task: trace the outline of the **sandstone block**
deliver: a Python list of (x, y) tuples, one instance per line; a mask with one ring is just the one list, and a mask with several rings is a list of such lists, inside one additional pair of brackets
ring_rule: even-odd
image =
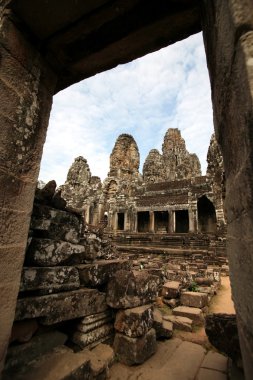
[(186, 317), (193, 320), (194, 324), (198, 325), (203, 323), (204, 321), (203, 313), (202, 313), (201, 309), (192, 307), (182, 306), (180, 306), (173, 309), (173, 315)]
[(29, 264), (41, 266), (54, 266), (75, 263), (84, 263), (88, 259), (90, 259), (89, 251), (88, 254), (84, 245), (74, 244), (60, 240), (42, 239), (33, 238), (31, 243), (28, 248), (27, 255), (27, 261)]
[(151, 328), (153, 324), (153, 311), (151, 305), (142, 306), (130, 309), (121, 310), (117, 312), (115, 321), (114, 326), (116, 330), (130, 337), (139, 337), (145, 335)]
[(178, 329), (178, 330), (191, 332), (192, 331), (192, 327), (193, 321), (190, 319), (186, 317), (179, 316), (173, 315), (165, 315), (167, 316), (163, 316), (163, 319), (171, 322), (173, 326), (173, 329)]
[(163, 285), (162, 294), (163, 297), (166, 298), (170, 299), (171, 298), (177, 298), (179, 295), (180, 290), (181, 286), (181, 283), (177, 281), (168, 281)]
[(129, 365), (140, 364), (144, 362), (151, 356), (155, 353), (156, 349), (156, 334), (154, 329), (150, 329), (147, 334), (141, 337), (137, 338), (131, 338), (127, 336), (120, 333), (116, 333), (113, 345), (115, 353), (119, 359), (120, 362)]
[(87, 264), (79, 265), (77, 267), (79, 273), (80, 279), (81, 284), (87, 286), (95, 286), (102, 285), (108, 282), (109, 280), (115, 272), (121, 269), (129, 269), (130, 265), (129, 260), (100, 260), (91, 264)]
[(208, 296), (206, 293), (192, 292), (188, 291), (190, 292), (185, 292), (181, 293), (180, 301), (183, 306), (187, 306), (199, 308), (202, 308), (208, 305)]
[(168, 339), (172, 337), (173, 331), (173, 327), (172, 322), (163, 319), (163, 316), (160, 310), (156, 309), (154, 311), (154, 319), (153, 328), (155, 329), (157, 338), (164, 338)]
[(107, 306), (105, 300), (105, 294), (95, 289), (84, 289), (86, 288), (77, 290), (49, 295), (25, 298), (19, 299), (17, 302), (15, 319), (20, 320), (30, 318), (44, 317), (42, 318), (41, 323), (50, 325), (62, 321), (81, 317), (95, 313), (98, 313), (106, 310)]
[(52, 293), (67, 290), (78, 289), (80, 286), (79, 275), (77, 269), (73, 267), (66, 267), (55, 267), (51, 268), (45, 267), (24, 267), (22, 271), (20, 289), (20, 291), (29, 291), (38, 290), (44, 293)]
[(98, 327), (91, 331), (85, 333), (78, 331), (75, 332), (72, 337), (72, 341), (80, 347), (83, 348), (87, 347), (87, 346), (96, 342), (100, 342), (101, 339), (106, 337), (112, 334), (113, 332), (113, 324), (111, 323), (106, 323), (99, 327)]
[(156, 298), (158, 290), (159, 280), (156, 276), (149, 275), (147, 272), (141, 271), (132, 271), (120, 270), (111, 278), (108, 284), (107, 291), (107, 299), (106, 297), (107, 304), (113, 308), (124, 308), (131, 308), (143, 305), (149, 303)]
[(64, 240), (70, 242), (74, 244), (78, 244), (80, 239), (80, 221), (77, 216), (69, 212), (56, 209), (52, 208), (48, 206), (35, 203), (33, 209), (30, 228), (35, 231), (35, 234), (40, 236), (40, 237), (57, 240)]

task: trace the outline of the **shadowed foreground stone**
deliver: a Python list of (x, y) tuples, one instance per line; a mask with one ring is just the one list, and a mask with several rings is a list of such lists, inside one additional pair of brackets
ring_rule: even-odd
[(153, 324), (153, 311), (151, 305), (137, 307), (131, 309), (121, 310), (117, 312), (116, 319), (114, 325), (115, 329), (120, 332), (130, 337), (139, 337), (145, 335), (151, 328)]
[(146, 272), (142, 271), (132, 271), (120, 270), (112, 277), (108, 284), (107, 293), (107, 299), (106, 297), (107, 304), (113, 308), (123, 308), (123, 309), (136, 307), (141, 305), (148, 304), (155, 299), (157, 295), (159, 282), (159, 277), (150, 275)]
[(116, 333), (113, 346), (114, 347), (115, 355), (118, 357), (119, 361), (127, 365), (141, 364), (147, 360), (151, 356), (155, 353), (156, 349), (156, 334), (154, 329), (150, 329), (147, 334), (142, 337), (138, 338), (131, 338), (119, 333)]
[(79, 290), (49, 295), (19, 299), (17, 303), (15, 320), (20, 320), (30, 318), (45, 317), (40, 321), (44, 324), (53, 324), (62, 321), (67, 320), (105, 311), (107, 307), (105, 300), (105, 294), (95, 289), (79, 289)]
[(61, 345), (65, 343), (67, 339), (67, 335), (57, 331), (46, 333), (39, 335), (35, 336), (28, 342), (21, 345), (16, 345), (9, 347), (5, 365), (5, 370), (10, 370), (15, 371), (17, 368), (25, 366), (26, 364), (40, 356), (49, 352), (54, 348)]
[(205, 323), (205, 330), (211, 344), (220, 351), (225, 354), (229, 357), (241, 368), (242, 364), (241, 353), (239, 341), (238, 332), (235, 314), (223, 314), (211, 314), (206, 316)]

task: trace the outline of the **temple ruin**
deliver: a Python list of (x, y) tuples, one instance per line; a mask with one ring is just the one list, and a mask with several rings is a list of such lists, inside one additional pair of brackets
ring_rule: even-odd
[[(168, 129), (165, 135), (161, 154), (156, 149), (150, 151), (143, 165), (143, 173), (138, 172), (140, 160), (138, 147), (132, 136), (123, 134), (118, 137), (110, 157), (110, 169), (108, 175), (103, 184), (97, 179), (98, 186), (94, 187), (91, 175), (83, 177), (82, 172), (90, 173), (88, 165), (85, 159), (77, 158), (70, 168), (66, 182), (61, 188), (63, 196), (69, 205), (82, 209), (88, 224), (96, 224), (106, 219), (108, 232), (127, 233), (148, 233), (152, 234), (199, 233), (224, 234), (226, 223), (224, 213), (224, 172), (222, 156), (217, 143), (213, 134), (207, 156), (208, 166), (206, 176), (201, 176), (200, 164), (197, 156), (188, 152), (179, 129)], [(69, 192), (71, 179), (72, 177), (72, 186)]]
[[(125, 2), (118, 0), (114, 2), (95, 0), (91, 2), (76, 1), (48, 2), (38, 1), (2, 0), (0, 4), (1, 92), (0, 112), (1, 120), (1, 192), (0, 201), (2, 221), (1, 226), (0, 270), (1, 274), (0, 295), (1, 302), (0, 319), (0, 371), (4, 366), (14, 320), (30, 309), (20, 307), (20, 287), (20, 281), (24, 263), (40, 163), (54, 94), (76, 82), (174, 43), (202, 30), (211, 85), (215, 135), (221, 149), (224, 162), (225, 176), (221, 193), (227, 192), (225, 203), (227, 226), (227, 239), (226, 250), (228, 257), (232, 291), (236, 312), (236, 323), (232, 321), (233, 329), (238, 328), (242, 362), (246, 379), (251, 380), (253, 371), (253, 295), (252, 280), (253, 276), (252, 235), (253, 224), (252, 209), (253, 186), (252, 181), (252, 126), (253, 120), (252, 103), (252, 76), (253, 6), (251, 0), (204, 0), (150, 1), (136, 0)], [(64, 376), (97, 376), (101, 373), (106, 374), (111, 361), (110, 353), (104, 358), (105, 349), (100, 347), (93, 358), (66, 349), (62, 335), (57, 335), (58, 350), (52, 363), (50, 356), (44, 357), (42, 372), (54, 367), (58, 377), (61, 369), (65, 371)], [(136, 349), (127, 351), (133, 354), (133, 360), (144, 360), (136, 354), (148, 352), (138, 347), (150, 347), (155, 351), (154, 330), (148, 322), (140, 337), (130, 338), (125, 331), (118, 331), (118, 347), (131, 342)], [(137, 273), (131, 275), (131, 289), (143, 299), (143, 287), (147, 289), (146, 302), (153, 298), (157, 282)], [(194, 375), (192, 375), (185, 359), (179, 369), (186, 376), (195, 376), (197, 368), (202, 376), (213, 370), (207, 367), (209, 356), (199, 347), (194, 352), (200, 358)], [(216, 210), (216, 220), (219, 200), (210, 199), (206, 196), (199, 204), (199, 225), (201, 229), (207, 229), (200, 212), (202, 208), (209, 209), (209, 214), (213, 216), (212, 202)], [(118, 304), (118, 296), (125, 291), (125, 269), (112, 281), (123, 286), (118, 294), (110, 294), (110, 303)], [(161, 332), (169, 336), (171, 323), (156, 315), (157, 336)], [(181, 271), (187, 272), (189, 262), (179, 267), (174, 262), (173, 269), (166, 267), (166, 276), (181, 276)], [(176, 313), (183, 313), (182, 306), (197, 304), (204, 307), (206, 297), (197, 300), (189, 295), (180, 302), (189, 304), (180, 306)], [(209, 168), (210, 186), (219, 186), (218, 177), (212, 175), (219, 162)], [(127, 228), (127, 217), (116, 207), (115, 212), (119, 214), (119, 228)], [(134, 317), (137, 321), (139, 315), (152, 317), (147, 305), (140, 310), (135, 310)], [(142, 210), (139, 217), (143, 227), (148, 225), (149, 210)], [(189, 354), (191, 345), (184, 341), (175, 351)], [(165, 290), (170, 295), (180, 293), (177, 284), (169, 284)], [(76, 312), (74, 298), (64, 296), (72, 312)], [(108, 189), (107, 196), (112, 199), (111, 194), (117, 193), (117, 180)], [(54, 205), (63, 204), (59, 194), (51, 196)], [(41, 318), (49, 322), (51, 313), (41, 309)], [(86, 329), (93, 319), (87, 318), (77, 330)], [(200, 269), (203, 264), (196, 255), (191, 263)], [(104, 213), (103, 203), (94, 205), (99, 220), (99, 212)], [(167, 224), (167, 217), (159, 213), (159, 226)], [(49, 228), (49, 219), (56, 214), (50, 211), (43, 226)], [(77, 289), (69, 292), (89, 293), (91, 297), (100, 290), (90, 292)], [(102, 367), (97, 366), (96, 356), (104, 357)], [(158, 259), (156, 268), (151, 268), (153, 273), (164, 266)], [(176, 361), (170, 356), (170, 368), (176, 369)], [(55, 297), (55, 293), (46, 307), (53, 308)], [(212, 282), (219, 279), (213, 267)], [(197, 162), (193, 163), (185, 171), (196, 169)], [(181, 213), (177, 210), (179, 219), (185, 221), (186, 216)], [(129, 174), (138, 183), (139, 179), (135, 172)], [(78, 280), (74, 273), (70, 277), (73, 284)], [(34, 322), (29, 322), (29, 333), (33, 335), (32, 328)], [(236, 339), (227, 339), (233, 348)], [(202, 319), (200, 311), (192, 317)], [(134, 300), (125, 292), (129, 302)], [(14, 360), (19, 359), (22, 355), (14, 355)], [(164, 377), (169, 369), (163, 368)], [(159, 165), (163, 164), (162, 159), (158, 157)], [(210, 215), (210, 225), (215, 223)], [(53, 310), (57, 314), (57, 303)], [(41, 335), (35, 334), (39, 342)], [(85, 308), (85, 303), (79, 306)], [(108, 318), (103, 314), (102, 319)]]

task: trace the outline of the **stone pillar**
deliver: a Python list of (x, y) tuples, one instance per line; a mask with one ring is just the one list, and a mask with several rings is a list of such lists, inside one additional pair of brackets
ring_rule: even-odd
[(0, 211), (1, 215), (0, 232), (0, 298), (1, 302), (0, 315), (0, 373), (3, 366), (15, 312), (16, 303), (20, 282), (20, 277), (23, 264), (35, 189), (38, 177), (43, 145), (45, 140), (54, 89), (56, 82), (56, 78), (43, 62), (39, 54), (18, 30), (10, 19), (8, 14), (0, 7), (0, 127), (0, 140), (1, 144), (0, 153)]
[(190, 209), (188, 210), (189, 214), (189, 232), (193, 232), (193, 233), (197, 231), (197, 225), (196, 214), (196, 210), (192, 210)]
[(104, 205), (103, 203), (99, 203), (98, 208), (98, 222), (101, 222), (104, 218)]
[(230, 270), (233, 299), (235, 304), (245, 376), (248, 380), (252, 379), (253, 369), (253, 325), (252, 321), (253, 309), (253, 288), (252, 284), (253, 274), (253, 184), (252, 176), (253, 170), (253, 15), (253, 0), (205, 0), (200, 2), (202, 7), (202, 20), (205, 46), (211, 85), (216, 137), (221, 147), (226, 175), (226, 198), (225, 205), (227, 213), (227, 227), (228, 231), (227, 248)]
[(154, 211), (149, 211), (149, 232), (150, 232), (154, 233), (155, 231), (155, 216)]
[(169, 215), (169, 220), (168, 233), (174, 233), (175, 231), (175, 212), (174, 210), (170, 210), (168, 211)]

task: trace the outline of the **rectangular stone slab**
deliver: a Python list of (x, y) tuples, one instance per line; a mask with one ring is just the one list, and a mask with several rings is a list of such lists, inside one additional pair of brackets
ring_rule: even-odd
[(20, 320), (30, 318), (35, 318), (42, 317), (41, 322), (48, 325), (63, 321), (72, 319), (104, 311), (108, 308), (105, 301), (105, 294), (95, 289), (88, 289), (86, 288), (72, 291), (49, 295), (25, 298), (19, 299), (17, 302), (15, 319)]
[(113, 333), (113, 324), (111, 323), (107, 323), (101, 326), (100, 326), (89, 332), (84, 333), (79, 331), (78, 331), (73, 334), (72, 341), (80, 347), (83, 348), (97, 341), (100, 341), (100, 339), (105, 337), (108, 336)]
[(61, 266), (63, 267), (24, 267), (22, 271), (20, 289), (20, 291), (31, 291), (38, 290), (43, 291), (44, 294), (68, 290), (78, 289), (80, 286), (79, 275), (77, 269), (72, 267)]
[(90, 264), (78, 265), (77, 268), (79, 272), (80, 283), (86, 286), (95, 286), (102, 285), (108, 282), (109, 280), (115, 272), (121, 269), (126, 269), (126, 270), (130, 268), (130, 264), (129, 260), (100, 260)]
[(195, 292), (187, 291), (189, 292), (185, 292), (181, 293), (180, 301), (182, 305), (187, 306), (199, 308), (202, 308), (208, 304), (208, 295), (205, 293)]
[(203, 313), (202, 313), (201, 309), (192, 307), (182, 306), (180, 306), (173, 309), (173, 315), (183, 316), (189, 318), (193, 320), (195, 324), (202, 324), (204, 321)]

